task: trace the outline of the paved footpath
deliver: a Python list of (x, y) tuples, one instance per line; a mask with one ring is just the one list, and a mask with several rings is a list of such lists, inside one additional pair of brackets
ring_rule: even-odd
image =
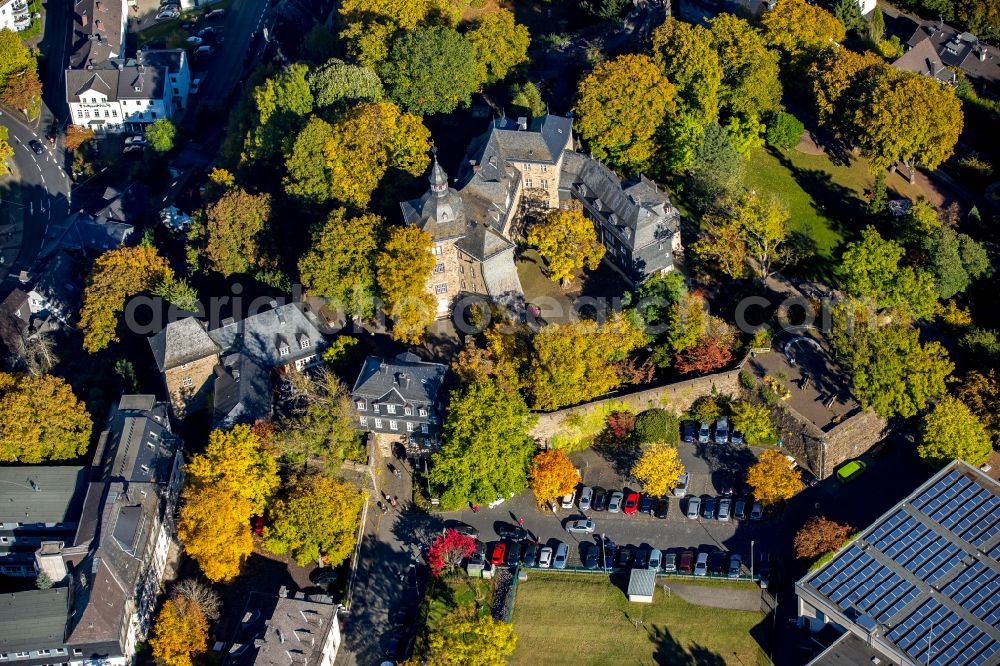
[(676, 594), (690, 603), (702, 606), (748, 611), (759, 611), (761, 607), (761, 591), (757, 589), (736, 589), (732, 587), (723, 585), (715, 586), (692, 585), (672, 582), (668, 579), (666, 583), (672, 594)]

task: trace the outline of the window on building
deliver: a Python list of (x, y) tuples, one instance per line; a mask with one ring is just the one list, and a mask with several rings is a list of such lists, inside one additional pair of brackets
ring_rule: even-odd
[(527, 172), (530, 172), (531, 170), (531, 164), (526, 163), (524, 166), (524, 170)]
[(548, 189), (548, 181), (543, 179), (542, 181), (541, 179), (541, 185), (540, 185), (542, 189)]
[(404, 406), (404, 413), (407, 417), (412, 415), (412, 407), (408, 406)]
[(366, 411), (367, 407), (367, 404), (365, 400), (357, 400), (356, 403), (357, 409), (360, 411)]
[(429, 428), (428, 424), (424, 423), (425, 424), (421, 424), (421, 433), (426, 434), (428, 434), (429, 430)]
[(377, 418), (373, 421), (375, 422), (375, 428), (377, 429), (381, 429), (382, 427), (382, 419)]
[(542, 166), (541, 164), (541, 171), (544, 172), (542, 173), (547, 172), (548, 166), (543, 164)]
[(387, 413), (392, 414), (396, 414), (396, 405), (390, 404), (388, 405), (387, 406)]
[(447, 293), (447, 284), (445, 283), (435, 284), (435, 294), (442, 294)]
[(465, 280), (461, 280), (461, 289), (465, 290), (467, 288), (466, 286), (466, 282)]
[(360, 416), (359, 418), (359, 422), (361, 426), (367, 426), (367, 417), (365, 416)]
[(117, 111), (118, 110), (114, 109), (112, 111), (112, 116), (116, 118), (118, 117)]
[(441, 256), (443, 252), (443, 248), (440, 246), (434, 246), (431, 250), (433, 254), (437, 256)]
[(82, 654), (82, 649), (76, 648), (74, 648), (73, 651), (74, 656), (81, 656)]
[(463, 274), (464, 274), (464, 266), (459, 265), (460, 273)]
[(311, 343), (310, 340), (306, 337), (302, 337), (300, 341), (300, 348), (303, 349), (309, 348)]
[(279, 355), (283, 357), (288, 355), (290, 351), (288, 345), (282, 345), (279, 349)]
[(390, 420), (389, 425), (390, 425), (390, 429), (394, 431), (398, 430), (398, 422), (394, 420)]
[(531, 179), (530, 178), (525, 180), (525, 187), (529, 189), (533, 187), (533, 183)]
[(154, 121), (157, 117), (157, 114), (154, 110), (152, 113), (151, 111), (151, 116)]
[(193, 385), (193, 381), (191, 377), (187, 377), (183, 378), (182, 383), (184, 387), (192, 387)]
[(434, 268), (433, 273), (438, 274), (443, 273), (445, 269), (445, 265), (442, 263), (437, 263)]
[(428, 412), (426, 408), (419, 408), (418, 413), (419, 417), (426, 417)]
[(415, 428), (415, 424), (411, 422), (406, 422), (406, 431), (409, 432), (413, 432)]

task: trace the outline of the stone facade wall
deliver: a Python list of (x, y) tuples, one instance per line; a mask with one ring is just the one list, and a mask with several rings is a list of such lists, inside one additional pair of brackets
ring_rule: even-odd
[[(181, 418), (185, 413), (197, 411), (206, 406), (207, 397), (211, 391), (211, 380), (218, 358), (215, 354), (165, 371), (164, 380), (171, 403), (176, 415)], [(185, 379), (190, 379), (190, 386), (185, 385)]]
[(711, 394), (713, 390), (721, 394), (736, 394), (739, 390), (739, 368), (728, 371), (628, 394), (624, 394), (549, 413), (539, 415), (538, 422), (530, 433), (536, 440), (546, 445), (551, 441), (554, 436), (574, 427), (571, 422), (579, 420), (580, 416), (608, 409), (610, 405), (623, 405), (637, 413), (655, 407), (669, 409), (679, 414), (687, 410), (699, 397)]
[(547, 207), (551, 209), (559, 208), (559, 196), (558, 192), (562, 161), (561, 157), (555, 164), (546, 164), (526, 162), (510, 162), (521, 174), (521, 189), (531, 189), (546, 192), (548, 201)]
[(845, 420), (827, 433), (825, 439), (825, 451), (820, 478), (825, 478), (833, 473), (835, 469), (845, 461), (862, 455), (888, 434), (888, 420), (869, 410), (860, 412)]
[[(451, 311), (451, 302), (460, 293), (461, 275), (459, 266), (463, 263), (460, 259), (455, 239), (433, 244), (434, 250), (440, 249), (440, 253), (434, 253), (435, 266), (427, 280), (427, 291), (435, 298), (436, 308), (436, 317), (441, 318), (449, 316)], [(437, 285), (445, 285), (446, 291), (442, 293), (437, 293)], [(435, 272), (438, 266), (443, 266), (443, 272)]]

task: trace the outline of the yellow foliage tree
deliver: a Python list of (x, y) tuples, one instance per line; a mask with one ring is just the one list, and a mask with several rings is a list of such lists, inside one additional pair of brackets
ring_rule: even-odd
[(225, 489), (212, 485), (202, 487), (190, 486), (184, 492), (177, 525), (178, 536), (189, 556), (197, 561), (206, 577), (213, 582), (229, 582), (239, 574), (242, 566), (253, 549), (253, 540), (249, 524), (253, 506), (250, 501)]
[(772, 505), (790, 499), (804, 487), (800, 476), (791, 466), (788, 460), (778, 451), (769, 449), (762, 452), (758, 458), (758, 462), (749, 468), (747, 472), (747, 482), (751, 489), (754, 497), (764, 505)]
[(428, 635), (428, 647), (426, 658), (427, 666), (504, 666), (506, 662), (505, 658), (513, 654), (517, 640), (511, 624), (495, 620), (489, 615), (478, 617), (472, 605), (455, 609), (438, 624), (438, 630)]
[(261, 515), (267, 503), (277, 490), (280, 484), (276, 459), (264, 446), (256, 432), (249, 425), (240, 424), (227, 431), (221, 430), (212, 431), (204, 454), (194, 455), (187, 465), (186, 472), (191, 483), (203, 487), (210, 486), (231, 493), (250, 502), (251, 515)]
[(651, 58), (643, 55), (624, 55), (612, 60), (600, 63), (580, 82), (578, 103), (575, 110), (578, 118), (574, 127), (586, 143), (595, 158), (608, 162), (615, 168), (634, 173), (648, 167), (657, 147), (654, 135), (668, 114), (675, 110), (675, 89)]
[(387, 310), (393, 321), (392, 338), (410, 344), (418, 344), (435, 317), (435, 300), (427, 290), (427, 281), (435, 264), (431, 249), (432, 240), (428, 233), (415, 226), (393, 228), (378, 259), (377, 280), (384, 297)]
[(665, 443), (653, 443), (647, 447), (633, 467), (633, 476), (642, 482), (647, 493), (656, 496), (665, 496), (676, 487), (681, 476), (685, 471), (685, 467), (681, 461), (676, 447)]
[(192, 656), (203, 654), (207, 648), (208, 635), (206, 618), (196, 603), (184, 597), (177, 597), (166, 601), (157, 616), (153, 628), (153, 635), (150, 641), (153, 656), (157, 662), (169, 666), (193, 666)]
[(557, 449), (550, 449), (539, 452), (533, 459), (530, 477), (530, 487), (535, 496), (536, 504), (540, 508), (547, 504), (553, 504), (556, 499), (573, 492), (580, 480), (579, 472), (564, 452)]
[(0, 373), (0, 462), (38, 463), (47, 460), (60, 460), (78, 457), (86, 451), (90, 441), (92, 422), (84, 404), (77, 399), (72, 389), (63, 379), (50, 375), (33, 376), (24, 374)]
[(766, 12), (761, 20), (765, 38), (769, 45), (776, 47), (792, 57), (813, 54), (824, 48), (840, 42), (845, 38), (845, 27), (832, 14), (819, 6), (807, 3), (806, 0), (778, 0), (774, 8)]
[(373, 68), (388, 57), (390, 38), (399, 30), (412, 30), (418, 26), (431, 23), (453, 26), (457, 25), (463, 8), (469, 5), (468, 0), (343, 0), (340, 4), (341, 23), (344, 27), (339, 35), (346, 42), (348, 53), (362, 65)]
[(605, 253), (605, 249), (598, 239), (593, 222), (587, 219), (580, 210), (559, 210), (551, 211), (542, 222), (534, 224), (529, 231), (527, 239), (529, 244), (537, 248), (547, 264), (550, 280), (566, 285), (572, 281), (575, 273), (585, 267), (589, 270), (596, 270)]

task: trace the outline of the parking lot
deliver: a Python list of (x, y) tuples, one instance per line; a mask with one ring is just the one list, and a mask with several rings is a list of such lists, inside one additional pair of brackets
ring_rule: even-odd
[[(622, 512), (594, 511), (582, 512), (577, 508), (540, 511), (536, 508), (532, 492), (526, 491), (494, 508), (480, 507), (477, 512), (469, 510), (448, 513), (444, 517), (472, 525), (480, 531), (480, 539), (490, 546), (499, 539), (498, 531), (521, 520), (532, 539), (544, 545), (554, 546), (558, 540), (570, 545), (568, 566), (581, 566), (583, 550), (605, 538), (618, 545), (642, 546), (667, 551), (690, 549), (697, 551), (721, 550), (739, 554), (749, 564), (752, 540), (757, 562), (768, 552), (774, 527), (770, 521), (689, 519), (685, 516), (688, 499), (693, 496), (716, 497), (757, 457), (749, 447), (727, 445), (682, 443), (679, 448), (683, 462), (690, 475), (689, 496), (684, 498), (670, 497), (666, 519), (659, 519), (647, 514), (626, 515)], [(611, 462), (592, 449), (570, 455), (582, 475), (582, 485), (620, 491), (630, 486)], [(594, 534), (566, 532), (565, 527), (568, 520), (588, 517), (595, 522)], [(642, 490), (633, 484), (631, 489)], [(487, 558), (492, 550), (487, 547)]]

